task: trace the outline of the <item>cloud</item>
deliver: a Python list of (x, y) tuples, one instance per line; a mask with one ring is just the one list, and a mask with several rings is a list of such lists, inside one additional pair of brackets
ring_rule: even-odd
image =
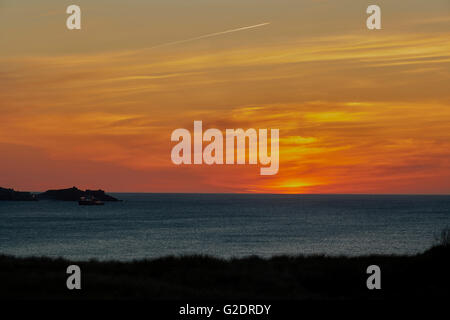
[[(38, 150), (48, 173), (56, 162), (79, 166), (85, 163), (90, 174), (105, 167), (123, 172), (121, 184), (125, 190), (154, 190), (159, 182), (164, 190), (181, 191), (191, 190), (193, 180), (198, 184), (197, 191), (286, 192), (380, 192), (388, 185), (389, 191), (406, 190), (449, 190), (443, 180), (449, 176), (450, 140), (448, 125), (450, 121), (450, 98), (447, 86), (449, 53), (448, 32), (433, 34), (386, 34), (370, 37), (365, 34), (352, 34), (336, 37), (301, 38), (289, 41), (257, 45), (180, 51), (170, 48), (91, 54), (28, 57), (24, 56), (0, 58), (2, 69), (0, 76), (0, 142)], [(192, 128), (193, 120), (203, 120), (205, 128), (280, 128), (280, 170), (278, 176), (261, 178), (256, 167), (174, 167), (170, 161), (170, 132), (177, 128)], [(422, 181), (426, 186), (414, 186), (415, 179)], [(125, 172), (133, 172), (127, 180)]]

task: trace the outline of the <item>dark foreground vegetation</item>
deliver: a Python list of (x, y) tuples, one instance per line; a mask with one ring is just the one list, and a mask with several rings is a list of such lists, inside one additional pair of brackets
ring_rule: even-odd
[[(274, 299), (279, 300), (310, 299), (445, 299), (449, 297), (450, 245), (441, 243), (423, 253), (412, 256), (399, 256), (379, 255), (356, 257), (299, 256), (293, 257), (283, 256), (266, 259), (255, 257), (225, 260), (202, 256), (167, 257), (158, 259), (127, 262), (100, 262), (91, 260), (86, 262), (73, 262), (62, 259), (36, 258), (19, 258), (8, 256), (0, 256), (0, 299), (160, 299), (164, 300), (187, 299)], [(82, 276), (82, 289), (69, 291), (66, 287), (66, 268), (72, 264), (80, 265)], [(381, 267), (381, 290), (368, 290), (366, 286), (367, 275), (366, 270), (372, 263)]]

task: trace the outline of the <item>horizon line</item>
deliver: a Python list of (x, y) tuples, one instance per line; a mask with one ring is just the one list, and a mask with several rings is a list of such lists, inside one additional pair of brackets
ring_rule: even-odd
[[(366, 192), (358, 193), (341, 193), (337, 192), (333, 193), (293, 193), (259, 192), (179, 192), (181, 191), (173, 192), (156, 192), (134, 191), (108, 191), (105, 189), (100, 188), (85, 188), (85, 190), (101, 190), (108, 193), (123, 194), (181, 194), (204, 195), (208, 194), (215, 195), (278, 195), (400, 195), (423, 196), (429, 195), (440, 196), (450, 196), (450, 192), (448, 193), (370, 193)], [(51, 190), (57, 190), (70, 189), (74, 187), (83, 190), (78, 187), (74, 186), (69, 187), (62, 187), (43, 190), (20, 190), (13, 187), (2, 187), (8, 189), (12, 189), (17, 192), (42, 193)]]
[[(307, 196), (314, 195), (371, 195), (378, 196), (376, 195), (384, 196), (382, 195), (413, 196), (450, 196), (450, 193), (277, 193), (269, 192), (271, 193), (263, 192), (258, 193), (250, 192), (148, 192), (118, 191), (108, 191), (103, 189), (93, 188), (88, 188), (84, 190), (102, 190), (106, 193), (115, 194), (165, 194), (169, 195), (173, 194), (186, 195), (303, 195)], [(45, 192), (49, 190), (62, 190), (60, 189), (48, 189), (43, 191), (22, 191), (25, 192), (36, 193), (40, 193)], [(61, 189), (67, 189), (66, 187)]]

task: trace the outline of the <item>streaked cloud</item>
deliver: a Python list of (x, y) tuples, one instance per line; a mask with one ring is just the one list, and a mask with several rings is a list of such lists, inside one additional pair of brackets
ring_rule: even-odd
[[(450, 191), (450, 95), (448, 88), (450, 73), (450, 51), (448, 19), (440, 15), (424, 18), (415, 12), (412, 26), (434, 25), (432, 29), (410, 31), (392, 27), (379, 33), (370, 33), (353, 28), (342, 32), (292, 33), (292, 26), (301, 27), (300, 23), (270, 17), (271, 25), (250, 33), (250, 26), (196, 37), (186, 36), (178, 44), (158, 47), (138, 36), (139, 45), (118, 46), (114, 51), (84, 44), (85, 50), (70, 53), (32, 54), (25, 50), (19, 54), (5, 54), (0, 57), (0, 143), (5, 157), (0, 163), (9, 173), (1, 172), (0, 184), (22, 189), (45, 188), (61, 183), (62, 163), (70, 171), (85, 172), (115, 191), (272, 192), (394, 192), (437, 193)], [(257, 168), (249, 166), (221, 167), (175, 167), (170, 160), (170, 132), (177, 128), (192, 129), (193, 120), (202, 120), (205, 128), (280, 128), (280, 172), (275, 177), (260, 177)], [(33, 183), (20, 171), (40, 177), (44, 171), (49, 178), (43, 182), (36, 178)], [(115, 184), (110, 177), (117, 171), (120, 176), (120, 184)], [(334, 2), (324, 1), (319, 5), (334, 7)], [(234, 37), (215, 37), (230, 33)], [(34, 164), (44, 167), (40, 170), (33, 168)], [(54, 166), (59, 174), (50, 174)], [(256, 36), (264, 31), (266, 36)]]

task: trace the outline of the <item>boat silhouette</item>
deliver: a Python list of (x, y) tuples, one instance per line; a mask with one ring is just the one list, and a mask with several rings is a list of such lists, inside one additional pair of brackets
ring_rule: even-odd
[(80, 200), (78, 201), (79, 205), (86, 205), (90, 206), (95, 205), (104, 205), (104, 202), (93, 197), (87, 198), (89, 197), (80, 197)]

